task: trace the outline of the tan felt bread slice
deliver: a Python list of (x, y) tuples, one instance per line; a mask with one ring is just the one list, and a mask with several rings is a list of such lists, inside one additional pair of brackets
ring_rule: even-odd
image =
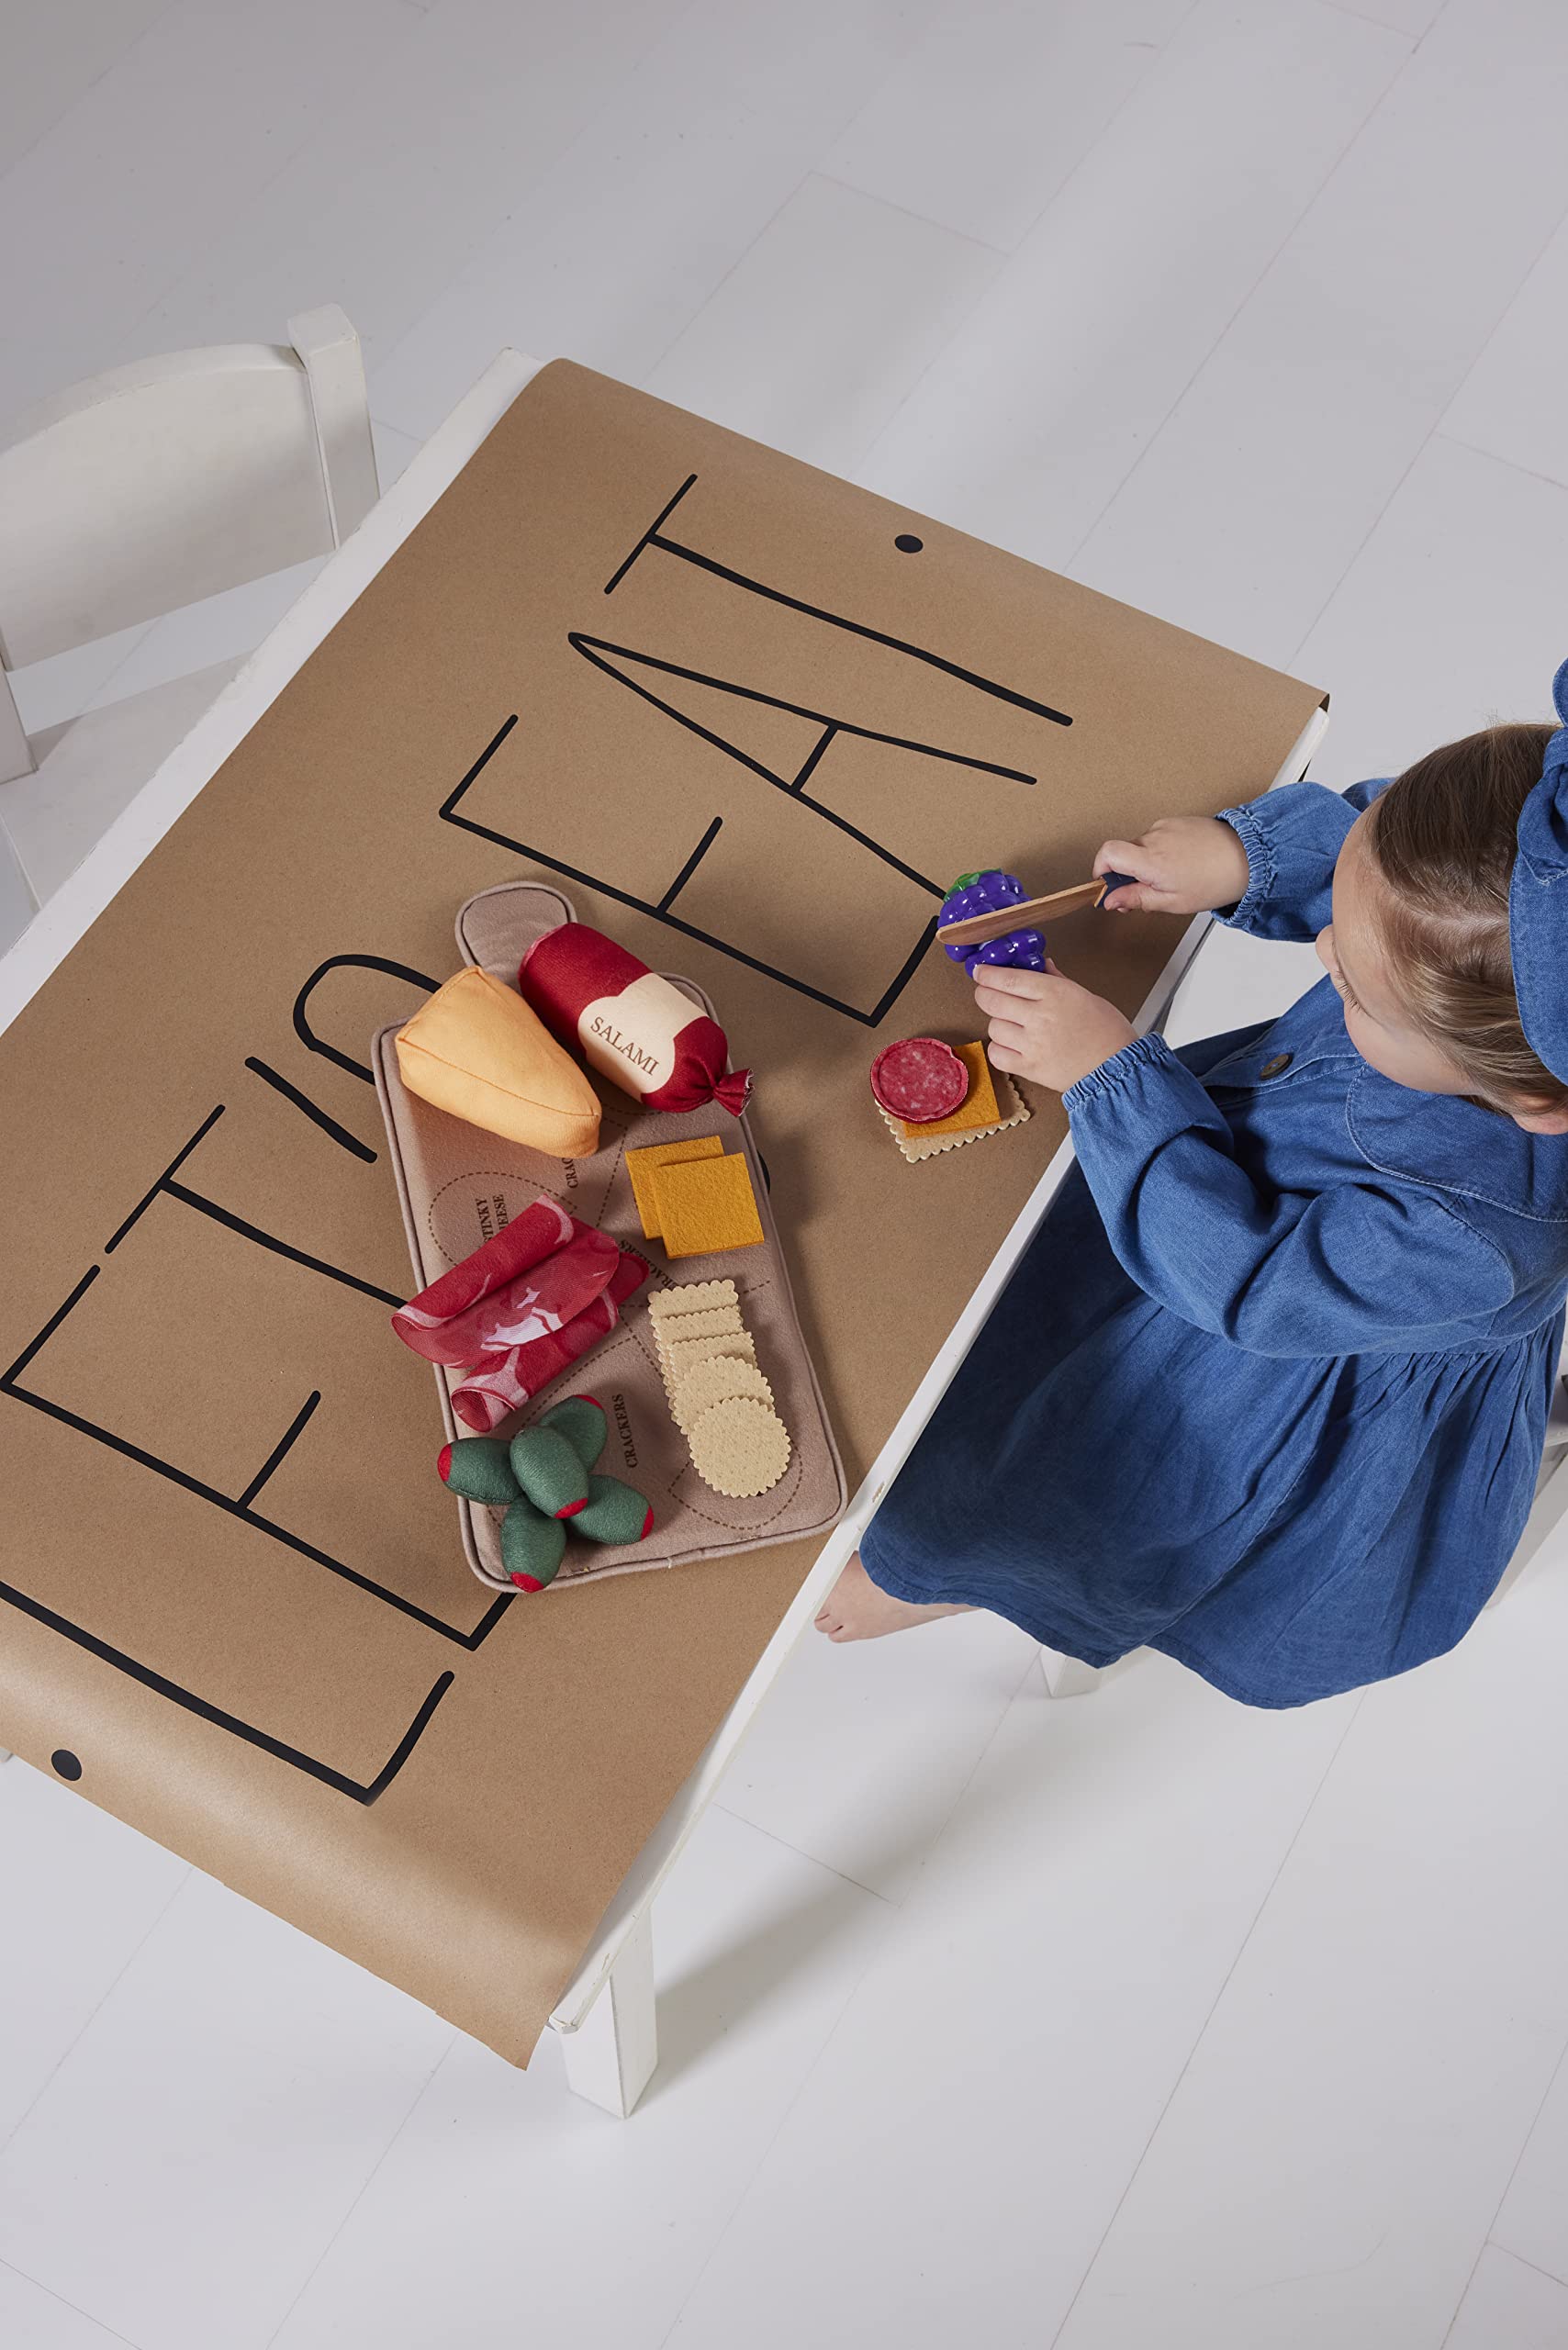
[(648, 1311), (655, 1320), (661, 1323), (692, 1313), (728, 1304), (734, 1306), (739, 1302), (735, 1282), (728, 1279), (715, 1279), (704, 1282), (686, 1283), (653, 1292), (648, 1299)]
[(790, 1459), (791, 1444), (789, 1431), (774, 1411), (756, 1399), (737, 1395), (714, 1404), (698, 1416), (690, 1429), (689, 1447), (694, 1469), (713, 1491), (734, 1498), (749, 1498), (770, 1490), (782, 1478)]
[(675, 1418), (684, 1431), (700, 1414), (714, 1404), (734, 1396), (746, 1396), (772, 1407), (775, 1400), (769, 1382), (756, 1366), (736, 1357), (717, 1356), (698, 1364), (687, 1373), (674, 1400)]

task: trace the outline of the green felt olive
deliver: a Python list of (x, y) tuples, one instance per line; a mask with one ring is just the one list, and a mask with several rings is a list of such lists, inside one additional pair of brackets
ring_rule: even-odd
[(588, 1495), (588, 1473), (572, 1444), (559, 1429), (541, 1426), (523, 1430), (512, 1438), (510, 1449), (510, 1468), (523, 1494), (549, 1518), (570, 1517), (581, 1509)]
[(443, 1447), (438, 1458), (438, 1473), (448, 1489), (472, 1502), (488, 1505), (508, 1505), (518, 1498), (521, 1489), (510, 1465), (507, 1442), (494, 1437), (476, 1436), (461, 1438)]
[(558, 1519), (545, 1516), (525, 1496), (511, 1503), (501, 1524), (500, 1545), (503, 1566), (512, 1583), (524, 1591), (536, 1592), (551, 1583), (558, 1570), (566, 1548), (566, 1528)]
[(589, 1498), (585, 1507), (567, 1522), (573, 1533), (605, 1545), (633, 1545), (643, 1540), (653, 1525), (653, 1512), (644, 1495), (616, 1478), (596, 1474), (589, 1477)]
[(536, 1426), (561, 1433), (572, 1446), (586, 1472), (594, 1470), (602, 1455), (608, 1436), (608, 1417), (602, 1406), (591, 1396), (571, 1395), (543, 1415)]

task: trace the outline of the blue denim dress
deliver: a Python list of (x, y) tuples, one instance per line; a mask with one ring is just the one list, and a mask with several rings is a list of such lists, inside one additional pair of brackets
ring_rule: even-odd
[[(1369, 1068), (1349, 1040), (1337, 991), (1326, 979), (1280, 1020), (1174, 1051), (1151, 1035), (1125, 1048), (1066, 1093), (1078, 1165), (869, 1529), (861, 1554), (875, 1583), (906, 1600), (969, 1603), (1004, 1615), (1045, 1644), (1099, 1666), (1145, 1644), (1165, 1651), (1235, 1698), (1261, 1707), (1291, 1707), (1406, 1671), (1456, 1644), (1494, 1591), (1528, 1516), (1540, 1459), (1568, 1290), (1568, 1137), (1536, 1136), (1467, 1101), (1401, 1089)], [(1249, 853), (1249, 886), (1228, 921), (1262, 937), (1310, 939), (1329, 921), (1332, 867), (1355, 816), (1385, 783), (1338, 794), (1305, 782), (1226, 814)]]

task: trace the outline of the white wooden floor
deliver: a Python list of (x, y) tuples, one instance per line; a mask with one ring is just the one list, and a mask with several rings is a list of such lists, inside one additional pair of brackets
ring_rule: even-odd
[[(1568, 1555), (1437, 1666), (1367, 1695), (1265, 1718), (1147, 1658), (1081, 1702), (1049, 1704), (1022, 1635), (985, 1617), (795, 1662), (658, 1909), (662, 2071), (626, 2127), (570, 2100), (551, 2043), (527, 2076), (20, 1764), (0, 1772), (0, 2339), (8, 2350), (1544, 2350), (1568, 2342)], [(361, 328), (388, 477), (501, 342), (578, 356), (1332, 688), (1327, 781), (1382, 771), (1492, 714), (1538, 716), (1568, 632), (1568, 10), (1557, 0), (63, 0), (7, 13), (0, 73), (0, 416), (84, 373), (166, 346), (278, 335), (288, 311), (336, 298)], [(295, 576), (44, 666), (19, 681), (34, 728), (250, 648), (299, 586)], [(1226, 942), (1184, 1018), (1188, 1034), (1283, 1000), (1304, 975), (1299, 957)]]

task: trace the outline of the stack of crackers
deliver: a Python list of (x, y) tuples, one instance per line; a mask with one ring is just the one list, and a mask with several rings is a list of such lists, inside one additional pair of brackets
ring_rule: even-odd
[(741, 1314), (734, 1282), (714, 1280), (656, 1292), (648, 1299), (648, 1311), (671, 1413), (685, 1437), (697, 1474), (715, 1492), (734, 1498), (751, 1497), (770, 1490), (784, 1475), (792, 1452), (790, 1432), (775, 1407), (772, 1389), (757, 1366), (755, 1346)]
[(970, 1080), (969, 1092), (958, 1110), (944, 1118), (919, 1124), (897, 1118), (877, 1104), (878, 1111), (906, 1160), (914, 1163), (1025, 1122), (1031, 1116), (1028, 1107), (1006, 1073), (992, 1070), (982, 1042), (958, 1044), (951, 1048), (968, 1067)]

